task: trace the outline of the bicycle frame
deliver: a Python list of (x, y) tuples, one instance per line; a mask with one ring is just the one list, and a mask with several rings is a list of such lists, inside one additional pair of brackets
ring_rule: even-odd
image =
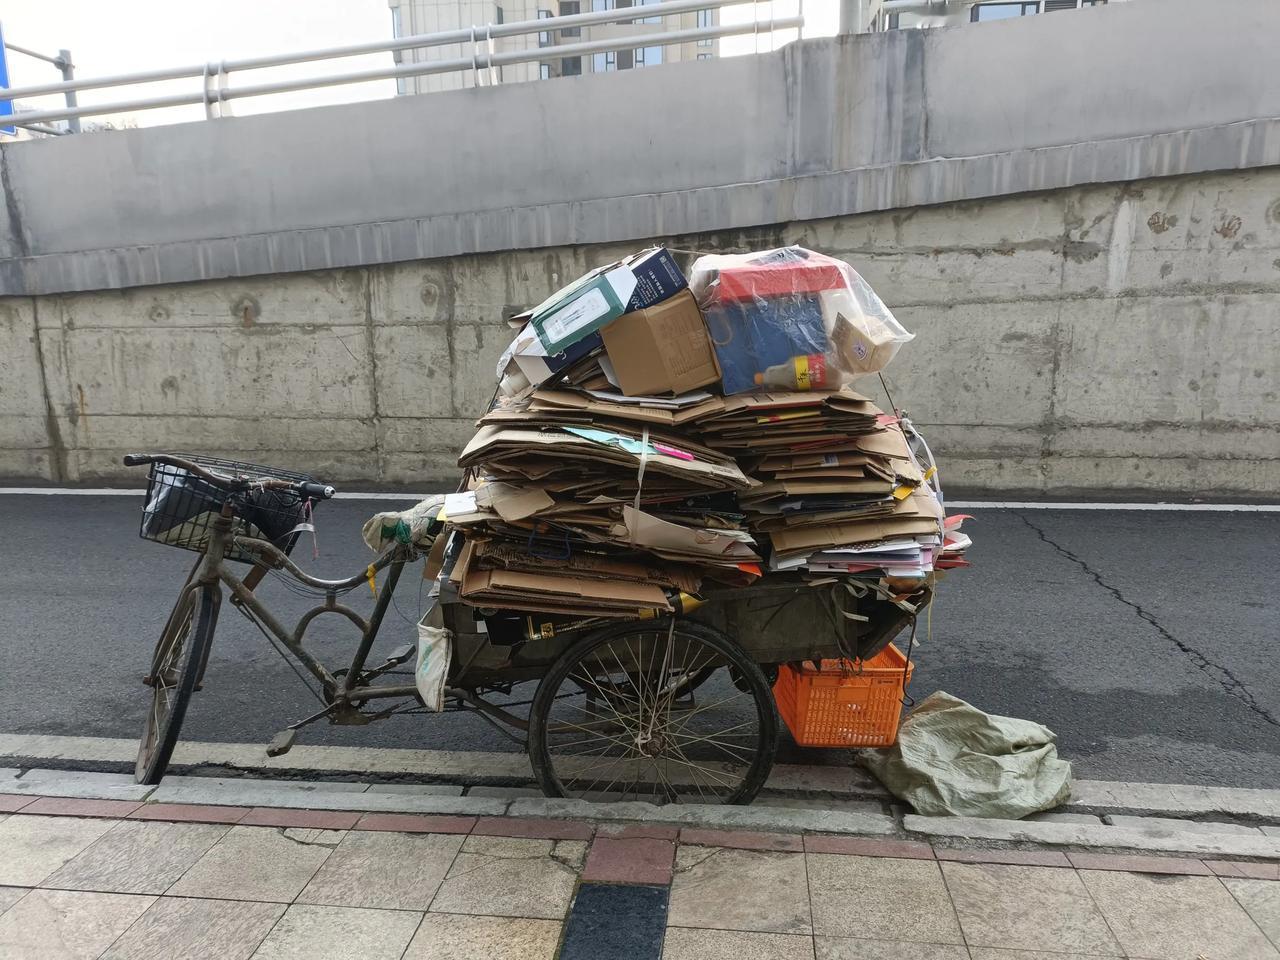
[[(366, 570), (345, 580), (324, 580), (307, 575), (282, 551), (266, 540), (232, 535), (233, 507), (227, 503), (213, 525), (208, 546), (187, 589), (191, 590), (216, 583), (226, 586), (236, 604), (248, 609), (269, 632), (320, 682), (327, 702), (325, 714), (351, 707), (355, 702), (381, 698), (400, 698), (418, 695), (414, 684), (370, 686), (367, 682), (396, 664), (390, 663), (383, 668), (366, 672), (364, 668), (408, 556), (399, 546), (383, 554)], [(283, 569), (303, 584), (328, 591), (324, 602), (306, 611), (292, 630), (287, 629), (252, 591), (266, 566)], [(305, 648), (303, 638), (311, 622), (324, 613), (340, 614), (359, 628), (362, 637), (349, 666), (339, 678)], [(368, 620), (351, 608), (337, 602), (337, 592), (355, 587), (388, 566), (391, 570), (385, 583), (378, 589), (373, 612)], [(243, 580), (234, 573), (224, 558), (229, 545), (261, 555), (264, 566), (255, 566)]]

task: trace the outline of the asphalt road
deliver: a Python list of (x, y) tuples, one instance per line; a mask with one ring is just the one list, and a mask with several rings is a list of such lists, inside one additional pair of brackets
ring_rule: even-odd
[[(972, 568), (953, 572), (940, 587), (929, 636), (922, 636), (911, 693), (918, 698), (940, 688), (993, 712), (1040, 720), (1058, 733), (1060, 750), (1084, 778), (1280, 788), (1280, 576), (1275, 549), (1280, 537), (1279, 514), (982, 509), (965, 527), (975, 540)], [(136, 737), (148, 691), (140, 683), (150, 651), (194, 555), (138, 539), (139, 497), (0, 495), (0, 732)], [(186, 739), (264, 743), (289, 722), (315, 711), (315, 701), (261, 636), (225, 603), (203, 691), (196, 697), (183, 732)], [(300, 737), (302, 743), (490, 750), (519, 748), (474, 716), (404, 716), (366, 727), (310, 726)], [(372, 559), (358, 535), (364, 518), (395, 503), (345, 500), (326, 504), (318, 511), (320, 559), (313, 561), (307, 542), (294, 552), (305, 567), (322, 576), (350, 575)], [(404, 578), (378, 650), (412, 641), (419, 599), (417, 570)], [(310, 637), (321, 656), (342, 663), (355, 642), (339, 618), (321, 617)], [(269, 580), (261, 593), (284, 612), (300, 613), (305, 602)], [(821, 755), (787, 744), (785, 758), (815, 762)], [(369, 594), (357, 590), (354, 603), (370, 607)]]

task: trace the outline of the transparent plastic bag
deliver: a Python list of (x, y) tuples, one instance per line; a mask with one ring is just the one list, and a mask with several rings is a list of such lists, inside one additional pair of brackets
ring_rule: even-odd
[(703, 310), (722, 375), (726, 395), (761, 390), (834, 390), (860, 376), (877, 373), (889, 364), (902, 344), (913, 339), (862, 277), (848, 263), (796, 246), (746, 254), (701, 256), (693, 265), (689, 284)]

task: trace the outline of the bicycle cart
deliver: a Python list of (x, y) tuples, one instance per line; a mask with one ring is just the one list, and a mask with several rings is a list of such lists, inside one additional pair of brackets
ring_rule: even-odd
[[(870, 661), (913, 621), (932, 596), (927, 585), (897, 596), (878, 586), (852, 587), (840, 579), (818, 584), (781, 573), (744, 588), (711, 588), (672, 615), (626, 620), (596, 618), (566, 624), (518, 611), (462, 604), (447, 574), (459, 545), (446, 539), (422, 629), (447, 630), (451, 655), (443, 692), (444, 710), (474, 712), (525, 745), (538, 784), (547, 796), (600, 800), (749, 803), (769, 777), (779, 733), (773, 685), (786, 666), (827, 660)], [(224, 596), (284, 654), (318, 681), (324, 707), (290, 726), (266, 748), (272, 756), (288, 751), (298, 730), (321, 719), (336, 724), (361, 724), (403, 713), (427, 711), (408, 664), (418, 651), (408, 643), (374, 661), (373, 648), (405, 564), (421, 559), (431, 540), (395, 542), (366, 568), (346, 579), (322, 580), (303, 571), (288, 555), (299, 535), (311, 528), (313, 507), (336, 491), (306, 476), (242, 462), (163, 454), (125, 456), (125, 465), (151, 465), (141, 536), (199, 553), (158, 641), (145, 682), (152, 690), (136, 765), (137, 781), (154, 785), (164, 776), (192, 696), (200, 689)], [(309, 626), (324, 613), (346, 618), (360, 635), (350, 662), (342, 667), (325, 666), (303, 643)], [(318, 601), (290, 628), (280, 621), (254, 590), (269, 573), (313, 593)], [(349, 592), (376, 584), (373, 610), (366, 618), (341, 599)]]

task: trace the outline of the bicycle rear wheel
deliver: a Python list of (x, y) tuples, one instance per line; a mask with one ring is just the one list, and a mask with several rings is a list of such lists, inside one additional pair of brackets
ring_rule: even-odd
[(147, 680), (153, 694), (144, 722), (135, 769), (135, 781), (144, 784), (157, 784), (162, 779), (177, 742), (188, 705), (212, 639), (220, 606), (221, 592), (215, 585), (192, 586), (188, 581), (167, 622), (153, 654), (151, 672)]
[[(734, 640), (704, 625), (684, 620), (620, 624), (584, 638), (560, 655), (536, 690), (530, 713), (529, 752), (534, 774), (546, 796), (603, 801), (647, 800), (654, 803), (748, 804), (764, 784), (773, 763), (778, 733), (771, 689), (762, 672)], [(706, 682), (722, 666), (727, 676), (703, 688), (703, 700), (694, 700), (693, 687)]]

